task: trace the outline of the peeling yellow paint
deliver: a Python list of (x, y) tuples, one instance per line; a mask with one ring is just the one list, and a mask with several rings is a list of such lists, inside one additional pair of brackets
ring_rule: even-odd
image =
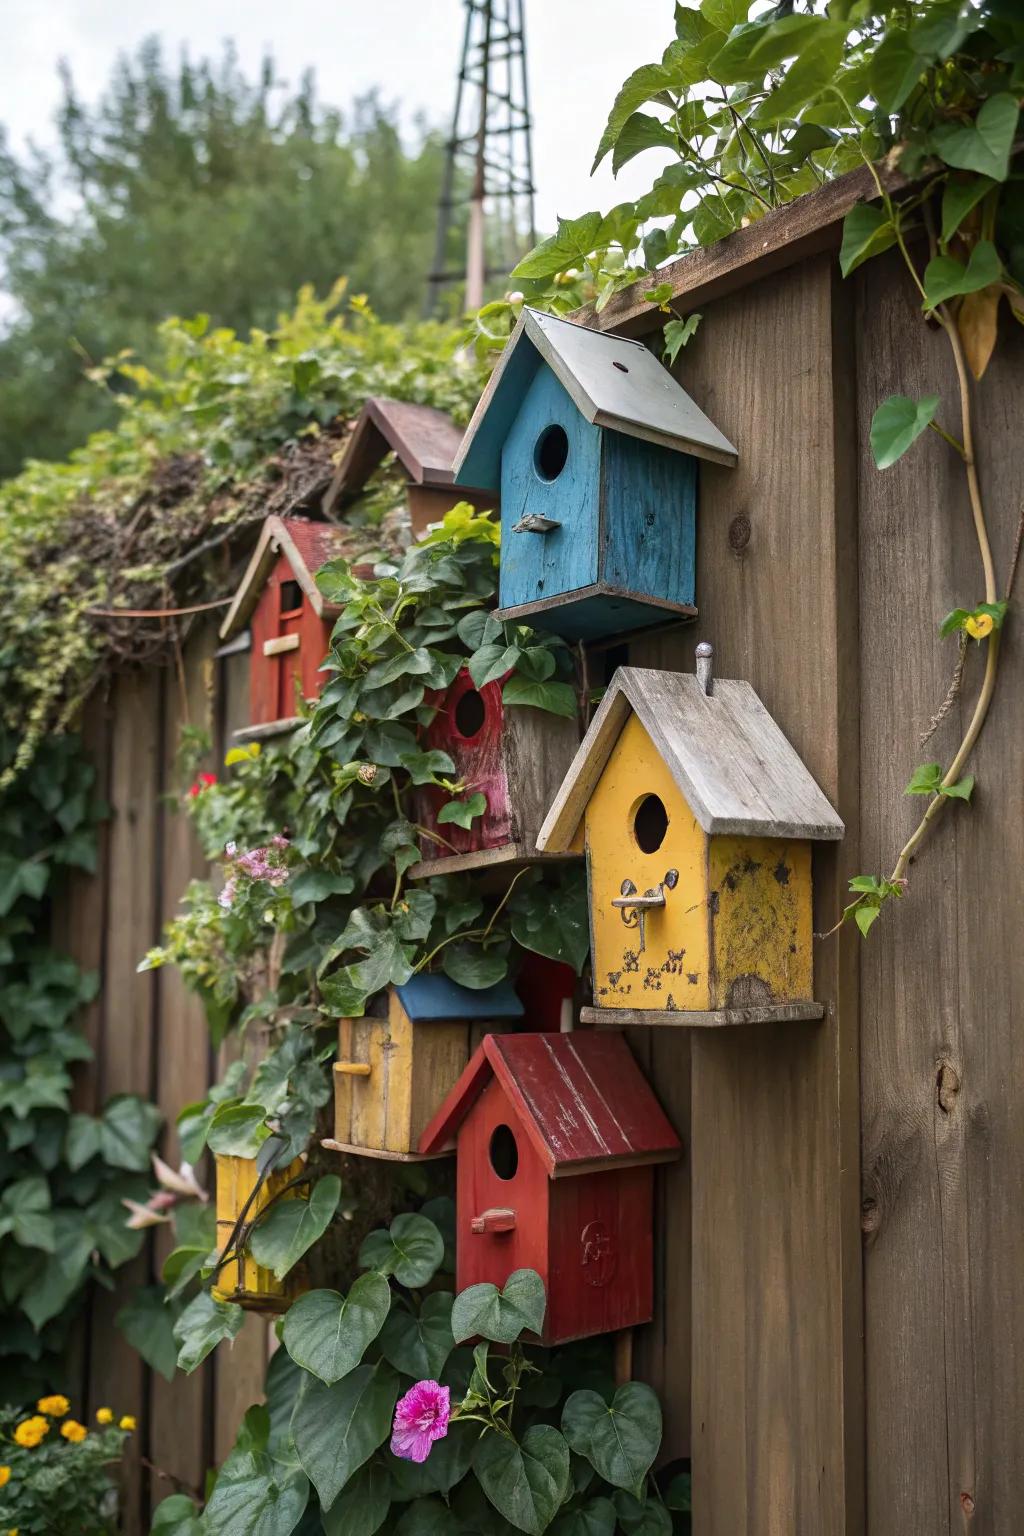
[[(273, 1272), (258, 1265), (249, 1253), (231, 1258), (221, 1269), (210, 1292), (216, 1300), (249, 1303), (254, 1309), (283, 1310), (289, 1299), (296, 1294), (296, 1285), (292, 1275), (279, 1282)], [(255, 1159), (224, 1155), (216, 1155), (216, 1195), (218, 1248), (222, 1251), (258, 1179)], [(288, 1168), (271, 1173), (247, 1212), (246, 1222), (251, 1224), (288, 1183), (300, 1175), (303, 1168), (302, 1159), (296, 1159)], [(281, 1197), (287, 1199), (299, 1197), (297, 1189)]]
[(755, 1006), (812, 999), (812, 959), (811, 851), (809, 843), (770, 838), (716, 837), (710, 839), (709, 871), (711, 898), (712, 1008)]

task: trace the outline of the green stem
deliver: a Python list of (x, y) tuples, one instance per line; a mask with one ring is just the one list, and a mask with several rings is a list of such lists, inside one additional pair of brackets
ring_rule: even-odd
[(933, 430), (953, 448), (959, 454), (961, 458), (965, 457), (963, 445), (934, 421), (930, 421), (927, 425)]

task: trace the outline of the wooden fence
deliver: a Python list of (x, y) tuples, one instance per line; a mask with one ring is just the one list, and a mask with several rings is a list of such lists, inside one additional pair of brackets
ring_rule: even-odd
[[(1024, 1007), (1024, 833), (1019, 815), (1024, 714), (1019, 642), (1011, 623), (1004, 642), (1000, 690), (974, 765), (979, 783), (970, 806), (954, 805), (912, 870), (909, 895), (862, 941), (852, 929), (816, 946), (816, 996), (830, 1006), (825, 1023), (700, 1031), (634, 1030), (632, 1044), (687, 1146), (686, 1160), (658, 1176), (658, 1317), (637, 1339), (634, 1371), (662, 1393), (669, 1458), (692, 1454), (698, 1536), (927, 1536), (1018, 1531), (1024, 1499), (1024, 1055), (1015, 1038)], [(875, 261), (843, 283), (835, 259), (841, 215), (868, 188), (856, 174), (669, 269), (677, 314), (700, 310), (704, 321), (677, 364), (680, 380), (740, 450), (737, 470), (702, 465), (698, 525), (698, 623), (653, 634), (607, 654), (613, 660), (691, 670), (697, 640), (713, 641), (718, 675), (749, 678), (845, 819), (846, 840), (815, 852), (816, 927), (833, 925), (851, 873), (887, 871), (921, 809), (902, 790), (921, 757), (949, 757), (978, 683), (977, 655), (970, 655), (965, 693), (924, 752), (916, 740), (948, 688), (955, 647), (936, 632), (943, 613), (982, 596), (961, 464), (930, 436), (890, 471), (877, 472), (867, 450), (870, 415), (886, 394), (943, 394), (943, 421), (955, 428), (955, 382), (945, 339), (925, 325), (897, 259)], [(186, 822), (165, 804), (181, 720), (210, 721), (220, 748), (245, 712), (245, 656), (216, 661), (207, 632), (189, 646), (184, 673), (121, 678), (89, 711), (88, 729), (112, 808), (98, 879), (81, 882), (65, 916), (68, 946), (105, 981), (88, 1026), (98, 1056), (82, 1087), (85, 1106), (124, 1088), (151, 1094), (169, 1117), (204, 1090), (213, 1069), (204, 1023), (172, 973), (136, 977), (134, 966), (201, 865)], [(142, 1453), (192, 1488), (231, 1441), (242, 1408), (258, 1394), (268, 1335), (257, 1319), (203, 1371), (170, 1384), (150, 1375), (111, 1329), (117, 1297), (96, 1297), (82, 1349), (89, 1399), (139, 1414)], [(1019, 520), (1024, 337), (1006, 336), (977, 395), (982, 479), (999, 570), (1009, 567)], [(655, 341), (663, 318), (631, 292), (614, 301), (596, 323)], [(145, 1469), (134, 1469), (130, 1501), (139, 1514), (150, 1496)], [(160, 1254), (123, 1276), (124, 1294)]]

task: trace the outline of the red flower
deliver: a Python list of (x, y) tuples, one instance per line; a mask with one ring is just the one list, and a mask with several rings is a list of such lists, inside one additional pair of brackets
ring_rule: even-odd
[(198, 778), (193, 783), (188, 792), (189, 798), (195, 798), (199, 796), (203, 790), (213, 785), (217, 782), (216, 775), (206, 772), (199, 774)]

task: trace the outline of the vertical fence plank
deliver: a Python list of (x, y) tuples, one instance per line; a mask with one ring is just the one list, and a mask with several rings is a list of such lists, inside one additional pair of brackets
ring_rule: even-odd
[[(174, 1118), (185, 1103), (204, 1096), (210, 1081), (210, 1049), (207, 1025), (199, 1002), (185, 990), (178, 972), (168, 967), (157, 974), (156, 1097), (167, 1124), (163, 1153), (175, 1166), (181, 1158)], [(179, 1485), (197, 1492), (202, 1489), (205, 1471), (212, 1458), (210, 1372), (201, 1368), (188, 1377), (178, 1373), (170, 1384), (155, 1375), (150, 1383), (150, 1415), (152, 1459), (166, 1476), (152, 1478), (151, 1500), (154, 1504)], [(214, 631), (210, 625), (195, 633), (184, 650), (181, 669), (173, 666), (164, 675), (164, 722), (161, 773), (163, 793), (177, 791), (175, 761), (183, 725), (212, 727), (212, 708)], [(175, 916), (190, 878), (202, 878), (208, 870), (187, 815), (167, 807), (162, 818), (160, 866), (161, 922)], [(170, 1238), (162, 1230), (157, 1235), (156, 1249), (158, 1269), (169, 1250)]]
[[(152, 674), (134, 673), (118, 678), (111, 696), (111, 741), (108, 797), (110, 808), (104, 923), (96, 925), (104, 944), (103, 1036), (100, 1057), (100, 1099), (123, 1092), (151, 1097), (155, 985), (153, 974), (137, 975), (136, 966), (157, 935), (155, 858), (157, 853), (160, 752), (160, 677)], [(117, 1312), (149, 1275), (149, 1254), (145, 1251), (118, 1272), (113, 1292), (98, 1291), (93, 1301), (91, 1328), (90, 1414), (103, 1405), (136, 1417), (140, 1431), (129, 1441), (122, 1474), (122, 1519), (125, 1536), (138, 1536), (149, 1527), (143, 1516), (142, 1447), (150, 1445), (147, 1412), (148, 1369), (113, 1324)]]

